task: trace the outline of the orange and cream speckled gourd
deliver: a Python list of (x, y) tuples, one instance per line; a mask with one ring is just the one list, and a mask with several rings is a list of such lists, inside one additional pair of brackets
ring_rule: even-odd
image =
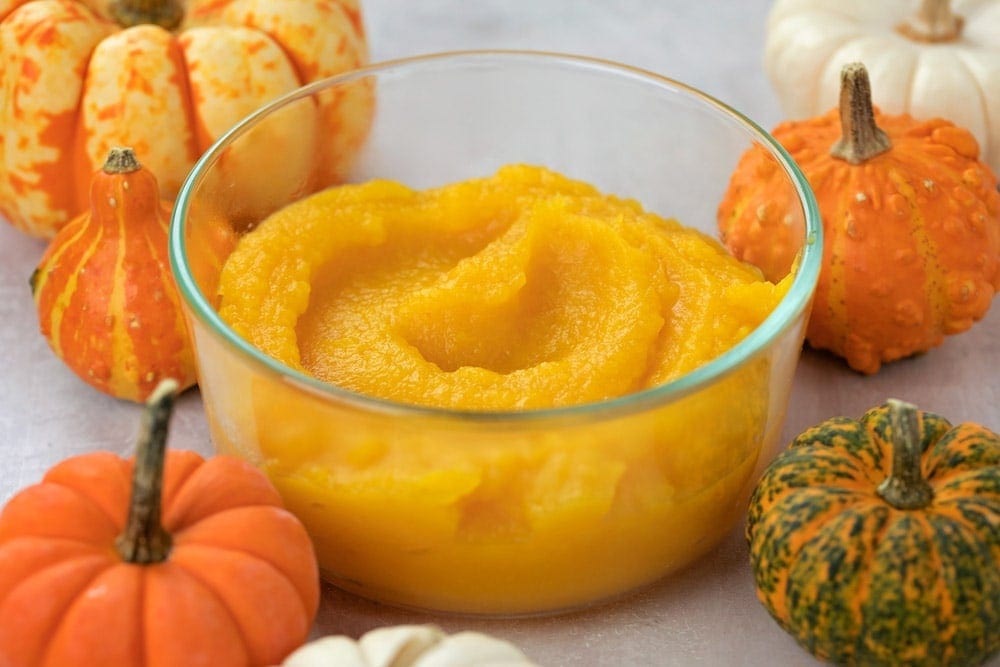
[[(853, 369), (865, 373), (877, 372), (883, 363), (926, 351), (940, 344), (946, 334), (961, 333), (986, 314), (1000, 285), (1000, 199), (996, 176), (980, 158), (977, 142), (970, 133), (945, 119), (917, 120), (908, 115), (882, 115), (873, 107), (867, 71), (861, 63), (852, 63), (843, 69), (841, 105), (822, 116), (779, 124), (772, 132), (800, 166), (814, 192), (823, 219), (824, 259), (807, 332), (809, 344), (842, 356)], [(780, 176), (763, 150), (754, 147), (742, 157), (717, 213), (723, 242), (738, 257), (759, 266), (770, 279), (777, 279), (786, 274), (800, 245), (801, 230), (785, 223), (789, 195), (772, 183)]]
[[(0, 179), (0, 216), (30, 235), (47, 238), (87, 207), (88, 179), (114, 145), (130, 145), (159, 180), (165, 197), (173, 199), (195, 160), (225, 131), (258, 107), (309, 82), (357, 68), (367, 62), (367, 47), (358, 0), (0, 0)], [(341, 87), (340, 93), (288, 108), (293, 135), (273, 127), (259, 130), (259, 143), (244, 142), (241, 154), (229, 154), (224, 169), (234, 169), (248, 196), (260, 187), (294, 190), (310, 178), (324, 185), (337, 180), (367, 132), (373, 98), (370, 85)], [(280, 169), (267, 167), (274, 150), (283, 152)]]
[(53, 351), (85, 382), (107, 394), (134, 401), (143, 401), (163, 378), (174, 378), (184, 389), (197, 381), (188, 331), (179, 306), (179, 296), (167, 263), (167, 235), (171, 204), (159, 197), (156, 178), (138, 163), (131, 148), (112, 149), (103, 168), (92, 176), (91, 209), (62, 228), (47, 248), (31, 280), (41, 330)]

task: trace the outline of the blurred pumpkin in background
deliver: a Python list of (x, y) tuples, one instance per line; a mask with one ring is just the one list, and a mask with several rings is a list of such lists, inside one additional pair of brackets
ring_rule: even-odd
[[(259, 106), (306, 83), (357, 68), (368, 61), (366, 40), (358, 0), (130, 0), (0, 0), (0, 183), (0, 214), (26, 233), (47, 238), (87, 207), (90, 179), (114, 145), (130, 145), (158, 180), (164, 197), (172, 200), (196, 158), (220, 135)], [(239, 156), (245, 172), (265, 184), (277, 178), (280, 185), (315, 178), (324, 183), (335, 181), (366, 133), (372, 105), (372, 90), (359, 85), (338, 96), (294, 107), (296, 134), (263, 138), (258, 153)], [(317, 156), (300, 148), (322, 132), (336, 138)], [(306, 156), (269, 169), (262, 158), (277, 152)]]

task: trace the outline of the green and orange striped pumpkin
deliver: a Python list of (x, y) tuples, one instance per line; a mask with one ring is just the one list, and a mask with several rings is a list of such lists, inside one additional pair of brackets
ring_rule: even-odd
[(836, 417), (803, 432), (768, 466), (752, 497), (748, 513), (747, 536), (758, 597), (777, 622), (805, 648), (819, 658), (846, 665), (976, 665), (1000, 651), (1000, 435), (972, 422), (953, 426), (944, 418), (892, 399), (886, 404), (869, 410), (860, 420)]
[(41, 330), (53, 351), (86, 383), (112, 396), (138, 402), (144, 401), (163, 378), (174, 378), (183, 390), (196, 382), (195, 367), (186, 324), (180, 310), (178, 293), (168, 266), (167, 243), (170, 203), (160, 198), (156, 177), (138, 163), (132, 148), (113, 148), (102, 168), (92, 178), (90, 210), (73, 219), (54, 236), (30, 280)]

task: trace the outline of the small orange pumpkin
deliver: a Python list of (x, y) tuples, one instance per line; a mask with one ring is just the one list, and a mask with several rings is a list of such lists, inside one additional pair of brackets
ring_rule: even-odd
[[(844, 357), (851, 368), (864, 373), (876, 373), (883, 363), (928, 350), (942, 342), (944, 335), (962, 332), (985, 315), (1000, 284), (1000, 201), (996, 175), (979, 158), (978, 144), (969, 132), (944, 119), (917, 120), (908, 115), (882, 115), (873, 107), (867, 72), (861, 63), (853, 63), (843, 68), (840, 107), (820, 117), (780, 124), (772, 131), (802, 169), (816, 196), (824, 227), (824, 259), (807, 332), (808, 343)], [(801, 230), (785, 222), (785, 212), (791, 209), (787, 191), (779, 187), (779, 175), (763, 149), (753, 148), (742, 157), (717, 212), (722, 239), (734, 255), (756, 265), (772, 280), (786, 275), (793, 261)]]
[(67, 459), (49, 470), (43, 480), (14, 496), (0, 514), (0, 665), (97, 667), (194, 666), (228, 667), (278, 664), (308, 637), (319, 602), (319, 577), (311, 542), (299, 521), (282, 507), (277, 493), (263, 473), (240, 459), (219, 456), (206, 460), (191, 451), (165, 451), (167, 428), (177, 383), (165, 380), (149, 400), (135, 460), (125, 460), (109, 452), (95, 452)]
[(184, 389), (196, 382), (195, 365), (187, 328), (180, 309), (178, 293), (168, 266), (167, 245), (170, 203), (160, 199), (156, 178), (139, 164), (130, 148), (113, 148), (103, 168), (92, 177), (91, 210), (74, 219), (60, 231), (48, 246), (31, 280), (41, 330), (53, 351), (84, 381), (103, 392), (122, 399), (144, 401), (162, 378), (174, 377)]

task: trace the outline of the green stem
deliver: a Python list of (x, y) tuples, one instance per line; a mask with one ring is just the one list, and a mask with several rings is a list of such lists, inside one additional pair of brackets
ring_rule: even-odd
[(896, 28), (898, 32), (915, 41), (934, 43), (947, 42), (956, 40), (960, 37), (965, 20), (960, 16), (952, 12), (950, 0), (923, 0), (921, 6), (916, 15), (909, 17)]
[(135, 172), (141, 168), (132, 148), (128, 147), (112, 147), (102, 168), (103, 171), (108, 174), (119, 174)]
[(120, 556), (125, 562), (137, 564), (152, 564), (167, 560), (173, 540), (161, 524), (161, 498), (168, 426), (179, 384), (170, 378), (160, 382), (147, 401), (143, 417), (135, 459), (132, 492), (127, 520), (124, 531), (116, 540), (116, 547)]
[(892, 450), (893, 456), (891, 474), (877, 488), (878, 495), (895, 508), (906, 510), (919, 509), (927, 506), (933, 500), (933, 489), (921, 473), (922, 441), (918, 420), (917, 409), (914, 405), (895, 399), (889, 399)]
[(116, 0), (108, 6), (109, 12), (114, 20), (123, 27), (129, 27), (146, 24), (154, 24), (169, 30), (175, 30), (181, 23), (184, 16), (184, 10), (178, 0)]
[(890, 149), (892, 145), (888, 136), (876, 125), (868, 72), (862, 63), (855, 62), (845, 65), (841, 72), (841, 83), (839, 109), (842, 132), (841, 137), (830, 150), (830, 155), (856, 165)]

